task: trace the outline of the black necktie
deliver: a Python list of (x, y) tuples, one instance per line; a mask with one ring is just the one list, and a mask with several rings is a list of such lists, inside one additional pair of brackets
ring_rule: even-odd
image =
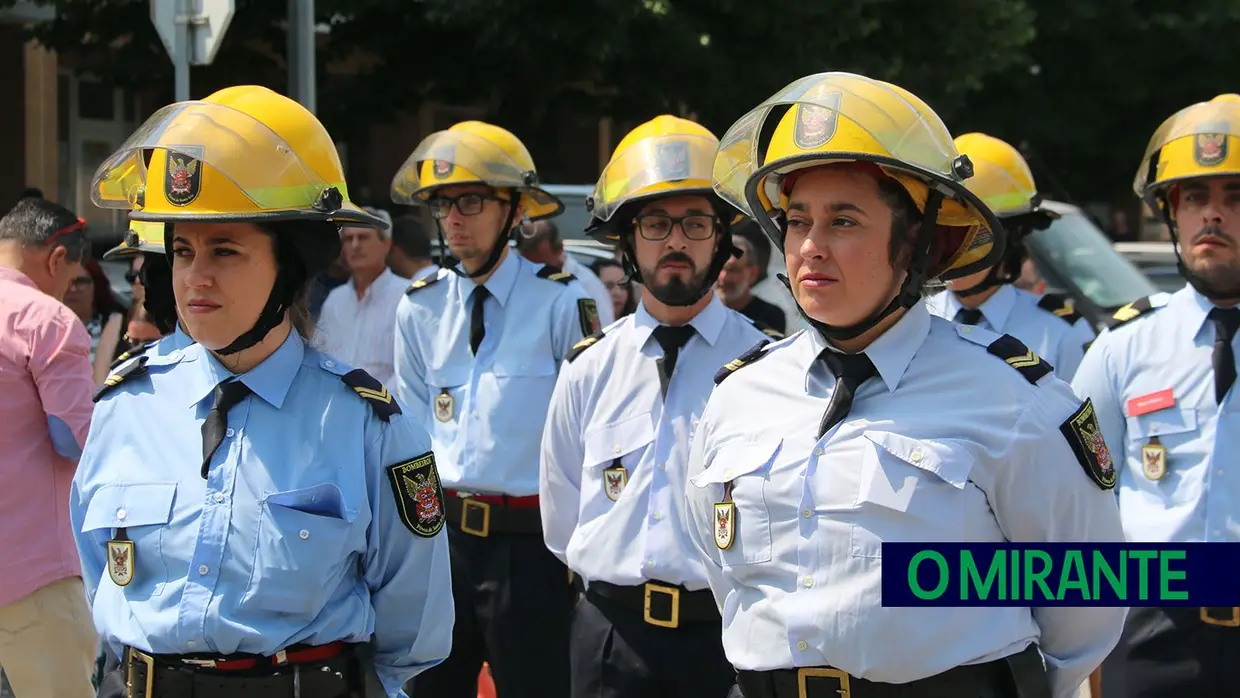
[(485, 334), (483, 307), (485, 300), (490, 294), (486, 287), (478, 285), (473, 292), (473, 305), (470, 320), (470, 344), (472, 353), (476, 355)]
[(213, 402), (207, 418), (202, 427), (203, 454), (202, 469), (202, 477), (206, 480), (211, 458), (224, 439), (227, 425), (227, 412), (251, 392), (245, 384), (238, 380), (230, 380), (217, 385), (213, 393)]
[(1215, 385), (1216, 403), (1220, 405), (1237, 376), (1234, 353), (1232, 347), (1232, 340), (1240, 324), (1240, 309), (1234, 308), (1225, 309), (1215, 308), (1209, 312), (1209, 318), (1214, 322), (1216, 335), (1213, 348), (1212, 361), (1215, 377)]
[(970, 308), (961, 308), (956, 315), (956, 322), (965, 325), (978, 325), (983, 318), (983, 314), (980, 309)]
[(858, 387), (878, 372), (866, 354), (841, 354), (828, 349), (823, 351), (821, 357), (836, 378), (836, 385), (822, 419), (818, 436), (820, 438), (848, 414), (852, 406), (854, 394)]
[(660, 325), (653, 330), (653, 336), (662, 348), (664, 353), (662, 357), (656, 361), (659, 373), (662, 395), (666, 396), (671, 377), (674, 370), (680, 348), (684, 346), (693, 335), (695, 331), (691, 325), (673, 326)]

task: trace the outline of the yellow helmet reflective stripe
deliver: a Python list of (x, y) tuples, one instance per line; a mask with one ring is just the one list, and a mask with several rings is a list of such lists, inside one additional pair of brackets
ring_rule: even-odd
[(559, 215), (564, 205), (554, 196), (540, 187), (534, 163), (527, 149), (515, 135), (503, 128), (479, 121), (466, 121), (427, 136), (415, 149), (395, 175), (391, 185), (391, 197), (395, 203), (407, 205), (423, 204), (435, 190), (446, 186), (466, 184), (482, 184), (499, 189), (514, 189), (520, 191), (523, 213), (532, 221)]
[(1184, 180), (1203, 177), (1240, 176), (1240, 96), (1225, 93), (1209, 101), (1195, 104), (1180, 110), (1163, 122), (1150, 139), (1133, 182), (1134, 192), (1154, 208), (1161, 208), (1160, 201), (1172, 184)]
[(661, 115), (631, 130), (617, 146), (596, 184), (590, 205), (591, 213), (596, 220), (607, 222), (623, 205), (655, 196), (695, 193), (713, 194), (711, 175), (719, 140), (706, 128), (692, 121), (669, 115)]
[(974, 169), (974, 176), (965, 181), (966, 187), (975, 194), (1000, 218), (1033, 212), (1037, 206), (1039, 197), (1032, 173), (1025, 159), (1015, 147), (1000, 139), (981, 133), (969, 133), (957, 137), (954, 142), (958, 152), (969, 157)]
[[(991, 231), (1003, 231), (996, 217), (962, 182), (971, 172), (967, 159), (960, 156), (947, 129), (934, 111), (905, 89), (874, 79), (847, 73), (821, 73), (796, 80), (741, 118), (723, 135), (713, 174), (715, 189), (722, 197), (759, 220), (768, 231), (775, 225), (774, 216), (787, 204), (782, 181), (792, 171), (838, 162), (873, 162), (905, 188), (923, 213), (932, 187), (943, 196), (936, 218), (936, 253), (928, 271), (930, 277), (953, 278), (983, 269), (996, 262), (1002, 244)], [(774, 117), (780, 119), (772, 130), (765, 124)]]
[(157, 111), (96, 171), (91, 198), (102, 208), (138, 208), (131, 215), (135, 220), (158, 221), (196, 220), (245, 221), (308, 219), (382, 228), (387, 224), (350, 203), (340, 161), (333, 141), (318, 119), (297, 102), (263, 87), (247, 85), (223, 89), (200, 101), (175, 103)]
[(131, 220), (128, 230), (121, 244), (107, 251), (102, 257), (105, 261), (120, 259), (142, 253), (148, 253), (167, 254), (164, 239), (164, 224), (159, 222), (150, 222)]

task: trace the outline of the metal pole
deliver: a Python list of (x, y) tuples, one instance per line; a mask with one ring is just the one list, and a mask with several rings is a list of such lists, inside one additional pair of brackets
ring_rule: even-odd
[(316, 109), (316, 78), (315, 59), (316, 51), (315, 20), (315, 7), (314, 0), (289, 0), (288, 5), (289, 90), (291, 96), (313, 113)]
[(175, 101), (189, 101), (190, 87), (190, 53), (192, 49), (191, 42), (191, 18), (194, 13), (194, 0), (180, 0), (177, 4), (177, 10), (174, 16), (177, 33), (175, 44)]

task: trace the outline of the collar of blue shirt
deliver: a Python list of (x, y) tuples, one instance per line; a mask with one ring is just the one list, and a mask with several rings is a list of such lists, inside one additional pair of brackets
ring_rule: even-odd
[[(689, 323), (694, 329), (712, 348), (719, 338), (722, 332), (727, 319), (728, 310), (713, 292), (711, 300)], [(633, 339), (637, 347), (644, 347), (654, 329), (661, 323), (652, 316), (645, 307), (644, 303), (640, 303), (634, 314), (634, 320)]]
[[(1018, 296), (1017, 290), (1009, 284), (1004, 284), (978, 308), (988, 324), (995, 332), (1002, 333), (1016, 303)], [(954, 319), (958, 311), (964, 307), (957, 296), (949, 291), (944, 291), (931, 301), (941, 303), (943, 311), (941, 315), (949, 320)]]
[[(1199, 337), (1204, 327), (1208, 325), (1208, 316), (1210, 311), (1216, 307), (1210, 300), (1202, 295), (1189, 284), (1185, 284), (1184, 288), (1172, 294), (1167, 302), (1167, 312), (1180, 319), (1193, 333), (1195, 339)], [(1211, 329), (1208, 342), (1213, 342), (1213, 325)]]
[[(523, 272), (522, 266), (529, 264), (520, 255), (510, 248), (505, 254), (503, 259), (490, 276), (483, 284), (500, 306), (504, 307), (515, 285), (519, 274)], [(478, 284), (466, 277), (453, 274), (456, 278), (458, 300), (461, 304), (465, 304)]]
[[(918, 303), (904, 313), (903, 317), (872, 343), (864, 351), (871, 360), (889, 391), (895, 392), (900, 380), (927, 337), (931, 326), (931, 315), (924, 303)], [(823, 377), (831, 380), (825, 365), (816, 359), (827, 346), (826, 341), (816, 332), (808, 330), (805, 334), (809, 339), (811, 351), (806, 357), (806, 391), (810, 391), (810, 373), (817, 371)]]
[[(275, 352), (255, 368), (239, 377), (254, 393), (277, 409), (281, 408), (288, 391), (305, 357), (304, 341), (294, 330)], [(152, 358), (147, 364), (152, 367), (169, 364), (186, 364), (187, 368), (178, 378), (189, 406), (195, 406), (210, 395), (219, 382), (236, 376), (226, 368), (201, 344), (194, 344), (164, 356)]]

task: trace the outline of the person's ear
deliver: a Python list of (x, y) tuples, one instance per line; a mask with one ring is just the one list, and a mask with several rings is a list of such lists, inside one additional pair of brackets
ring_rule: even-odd
[(59, 270), (69, 263), (67, 259), (67, 249), (62, 245), (57, 245), (50, 250), (46, 261), (48, 274), (54, 278), (58, 275)]

